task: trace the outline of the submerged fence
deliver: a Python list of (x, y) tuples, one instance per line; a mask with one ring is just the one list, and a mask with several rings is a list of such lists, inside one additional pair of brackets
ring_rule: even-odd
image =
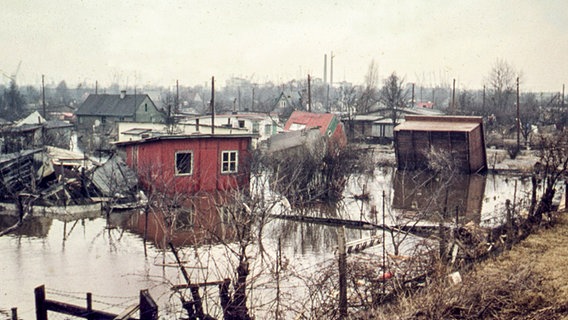
[(157, 305), (146, 289), (140, 291), (139, 304), (132, 305), (119, 314), (115, 314), (103, 311), (93, 309), (92, 302), (92, 297), (91, 293), (86, 293), (86, 307), (79, 306), (63, 302), (46, 299), (45, 285), (37, 287), (34, 291), (35, 295), (36, 315), (37, 320), (48, 320), (48, 311), (74, 316), (90, 320), (135, 319), (131, 317), (139, 310), (139, 320), (158, 320), (158, 309)]

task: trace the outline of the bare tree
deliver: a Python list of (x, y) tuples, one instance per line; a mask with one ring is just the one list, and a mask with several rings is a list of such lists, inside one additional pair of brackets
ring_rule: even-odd
[(378, 66), (373, 59), (368, 68), (367, 72), (365, 76), (365, 82), (359, 98), (357, 103), (355, 107), (357, 114), (364, 114), (370, 112), (373, 106), (379, 101), (378, 86), (378, 72), (379, 74)]
[(499, 122), (511, 123), (515, 120), (510, 118), (514, 113), (514, 96), (516, 84), (516, 78), (519, 74), (512, 65), (502, 59), (497, 59), (487, 78), (488, 95), (490, 104), (490, 108), (497, 117)]
[(399, 109), (405, 106), (406, 97), (407, 93), (404, 89), (404, 80), (398, 77), (394, 71), (384, 82), (382, 89), (381, 88), (380, 100), (386, 107), (390, 112), (390, 117), (394, 125), (398, 124), (399, 118)]
[[(544, 214), (549, 214), (552, 210), (553, 199), (556, 192), (557, 184), (564, 178), (566, 182), (568, 171), (568, 132), (564, 131), (556, 136), (540, 135), (538, 138), (541, 149), (538, 151), (539, 155), (539, 161), (535, 166), (535, 170), (532, 177), (533, 188), (532, 193), (528, 221), (530, 225), (540, 224)], [(536, 192), (539, 180), (543, 186), (543, 192), (539, 200), (537, 200)]]

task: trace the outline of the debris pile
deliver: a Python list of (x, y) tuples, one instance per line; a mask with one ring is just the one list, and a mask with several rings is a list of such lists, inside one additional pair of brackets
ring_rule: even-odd
[(84, 154), (54, 147), (48, 146), (42, 149), (28, 150), (0, 155), (0, 201), (17, 203), (21, 197), (33, 198), (33, 206), (63, 207), (99, 203), (105, 203), (116, 209), (130, 208), (139, 205), (138, 179), (135, 173), (118, 157), (112, 157), (103, 163), (98, 162)]

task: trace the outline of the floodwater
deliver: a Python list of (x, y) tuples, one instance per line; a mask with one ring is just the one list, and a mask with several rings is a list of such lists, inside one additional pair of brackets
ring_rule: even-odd
[[(86, 306), (85, 293), (92, 292), (94, 309), (117, 313), (137, 302), (140, 289), (147, 289), (159, 305), (160, 317), (173, 319), (182, 317), (179, 297), (170, 286), (185, 283), (171, 252), (163, 249), (150, 241), (145, 242), (142, 233), (132, 227), (132, 221), (141, 217), (139, 212), (114, 213), (108, 219), (99, 212), (86, 212), (79, 216), (62, 215), (33, 217), (14, 233), (0, 237), (0, 319), (10, 319), (10, 309), (16, 307), (20, 319), (31, 319), (35, 318), (34, 287), (45, 285), (48, 299)], [(386, 223), (393, 223), (398, 213), (426, 208), (423, 199), (429, 196), (452, 212), (450, 221), (454, 221), (457, 210), (459, 222), (473, 221), (485, 225), (499, 224), (506, 199), (519, 203), (528, 193), (530, 181), (521, 177), (492, 175), (469, 177), (442, 186), (430, 183), (428, 187), (419, 179), (401, 177), (386, 169), (378, 169), (372, 178), (352, 177), (346, 187), (344, 202), (332, 213), (321, 212), (317, 214), (380, 223), (384, 214)], [(334, 264), (338, 229), (334, 227), (274, 219), (263, 231), (263, 256), (257, 254), (260, 246), (254, 246), (249, 253), (256, 257), (251, 263), (251, 274), (263, 275), (251, 279), (256, 290), (249, 294), (249, 302), (253, 304), (257, 318), (269, 318), (275, 307), (269, 303), (277, 292), (274, 271), (279, 242), (289, 276), (280, 276), (278, 284), (281, 293), (301, 299), (307, 278), (321, 267)], [(193, 282), (215, 281), (233, 277), (234, 257), (226, 245), (209, 245), (197, 248), (189, 247), (178, 248)], [(205, 288), (205, 309), (220, 318), (217, 287)], [(349, 229), (347, 233), (347, 241), (368, 237), (369, 231)], [(17, 221), (13, 215), (0, 215), (0, 230), (12, 225)], [(356, 195), (368, 194), (368, 203), (356, 199)], [(51, 319), (61, 319), (66, 317), (49, 313)], [(306, 277), (292, 277), (292, 273)]]

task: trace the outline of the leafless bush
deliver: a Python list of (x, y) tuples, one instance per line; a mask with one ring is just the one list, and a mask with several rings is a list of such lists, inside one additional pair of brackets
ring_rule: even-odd
[(263, 167), (267, 169), (271, 177), (271, 185), (274, 190), (288, 199), (292, 205), (304, 205), (320, 201), (327, 202), (336, 202), (342, 199), (342, 194), (349, 175), (356, 172), (371, 172), (373, 164), (368, 155), (370, 150), (350, 145), (343, 147), (328, 144), (323, 141), (319, 146), (311, 148), (302, 148), (263, 157)]

